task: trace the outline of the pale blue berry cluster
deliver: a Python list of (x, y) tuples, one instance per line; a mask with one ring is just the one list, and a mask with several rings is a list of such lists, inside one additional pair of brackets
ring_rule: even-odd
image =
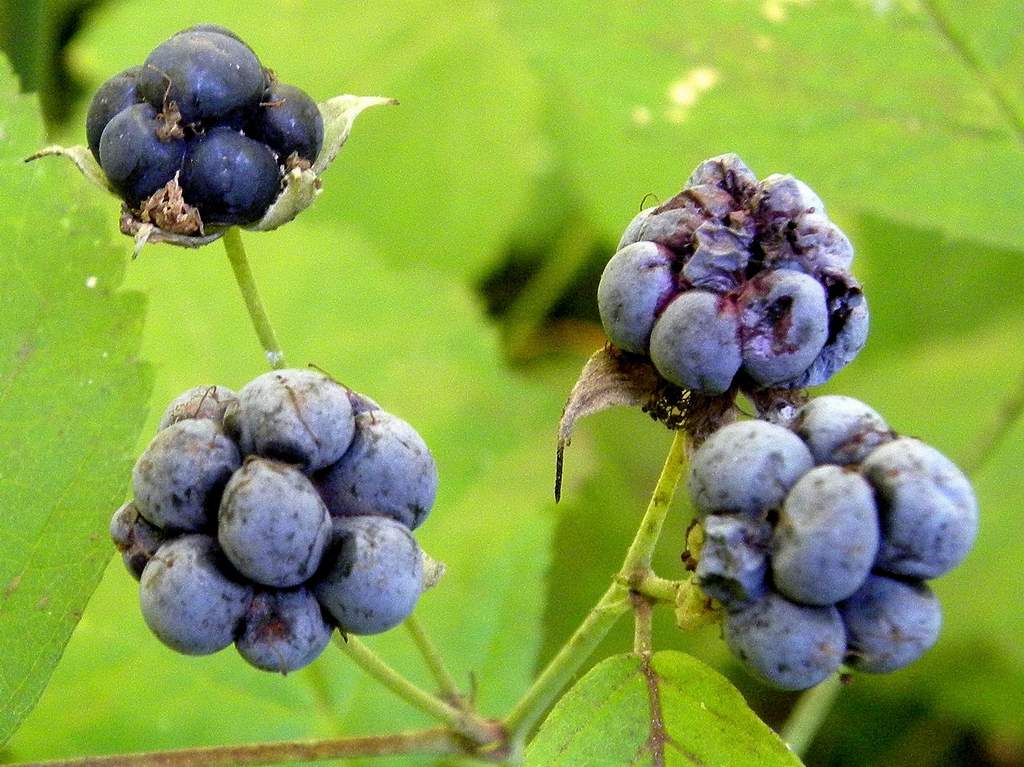
[(400, 624), (414, 609), (424, 585), (424, 557), (412, 533), (425, 519), (433, 505), (438, 479), (434, 460), (423, 440), (409, 424), (317, 371), (279, 370), (259, 376), (236, 393), (222, 386), (199, 386), (185, 392), (168, 406), (156, 435), (133, 469), (134, 500), (116, 511), (110, 533), (129, 571), (140, 580), (140, 604), (146, 624), (161, 641), (176, 651), (194, 656), (217, 652), (233, 643), (243, 658), (257, 668), (284, 673), (306, 666), (325, 648), (335, 627), (346, 633), (373, 635)]

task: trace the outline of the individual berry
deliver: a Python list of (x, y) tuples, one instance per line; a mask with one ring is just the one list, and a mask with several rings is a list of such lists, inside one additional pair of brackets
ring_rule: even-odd
[(818, 684), (838, 669), (843, 661), (846, 645), (844, 626), (835, 607), (820, 607), (797, 605), (772, 592), (739, 611), (726, 614), (723, 625), (725, 642), (752, 675), (769, 685), (783, 690), (802, 690)]
[(185, 140), (164, 135), (164, 124), (157, 116), (156, 110), (147, 103), (132, 105), (115, 115), (103, 129), (99, 145), (99, 162), (111, 186), (131, 205), (136, 205), (168, 183), (181, 168), (185, 149)]
[(770, 234), (762, 240), (762, 250), (765, 262), (773, 268), (795, 269), (816, 276), (847, 271), (852, 264), (854, 253), (852, 245), (844, 233), (823, 214), (805, 214), (796, 219), (791, 227), (774, 235)]
[(689, 491), (694, 504), (701, 515), (722, 514), (741, 514), (757, 518), (769, 511), (781, 507), (786, 495), (797, 480), (813, 467), (813, 458), (804, 443), (788, 429), (762, 421), (744, 421), (728, 425), (713, 433), (693, 455), (689, 479)]
[(139, 86), (141, 94), (155, 109), (163, 109), (172, 101), (178, 109), (182, 123), (188, 125), (207, 120), (223, 124), (254, 113), (262, 97), (266, 82), (263, 68), (253, 51), (236, 37), (218, 30), (192, 29), (176, 34), (153, 50), (145, 60)]
[(818, 466), (804, 474), (791, 489), (781, 509), (772, 542), (771, 564), (775, 587), (781, 594), (794, 601), (812, 605), (829, 605), (848, 597), (858, 589), (870, 572), (879, 547), (879, 526), (872, 488), (859, 474), (836, 466)]
[(804, 182), (788, 174), (772, 174), (761, 180), (755, 202), (757, 212), (761, 217), (771, 221), (788, 221), (808, 213), (828, 215), (821, 198)]
[(240, 656), (258, 669), (285, 674), (303, 668), (318, 657), (330, 641), (332, 628), (324, 619), (318, 602), (307, 589), (256, 591), (244, 618), (244, 627), (235, 644)]
[(209, 419), (222, 425), (225, 410), (231, 402), (237, 401), (237, 394), (226, 387), (218, 385), (204, 385), (191, 388), (180, 395), (171, 402), (162, 416), (157, 429), (162, 430), (179, 421), (190, 419)]
[(182, 169), (180, 182), (185, 200), (200, 210), (205, 223), (222, 225), (251, 223), (260, 219), (280, 192), (280, 171), (273, 153), (266, 145), (228, 127), (218, 127), (189, 142)]
[(260, 584), (279, 587), (298, 585), (308, 579), (317, 569), (331, 533), (331, 521), (327, 510), (309, 479), (300, 471), (292, 466), (263, 458), (249, 457), (225, 486), (218, 519), (218, 541), (226, 556), (240, 573)]
[(244, 454), (255, 454), (298, 465), (309, 473), (337, 462), (348, 448), (353, 438), (355, 428), (351, 403), (346, 388), (319, 372), (299, 369), (289, 369), (268, 372), (251, 381), (239, 392), (237, 406), (231, 406), (225, 416), (226, 429), (236, 437)]
[(146, 565), (166, 538), (162, 531), (145, 520), (138, 512), (137, 508), (133, 502), (128, 502), (119, 508), (112, 517), (110, 525), (110, 535), (116, 547), (121, 554), (124, 565), (137, 581), (140, 577)]
[(742, 361), (739, 342), (739, 325), (735, 309), (717, 294), (700, 290), (690, 290), (679, 295), (667, 306), (655, 323), (650, 342), (650, 357), (659, 373), (670, 382), (685, 389), (693, 389), (709, 394), (720, 394), (729, 389)]
[(316, 160), (323, 142), (323, 118), (315, 101), (302, 90), (292, 85), (276, 82), (269, 87), (254, 119), (247, 126), (246, 133), (268, 145), (278, 156), (279, 162), (284, 163), (292, 154), (311, 163)]
[(812, 364), (823, 348), (828, 336), (828, 316), (824, 290), (817, 280), (801, 272), (781, 269), (764, 272), (748, 282), (740, 296), (739, 305), (742, 340), (743, 369), (759, 386), (769, 386), (783, 383), (801, 374)]
[(854, 398), (840, 395), (828, 395), (815, 398), (799, 409), (791, 427), (809, 447), (817, 464), (834, 464), (842, 466), (858, 464), (878, 446), (892, 440), (895, 436), (885, 421), (876, 411)]
[(867, 673), (888, 673), (901, 669), (920, 658), (937, 640), (942, 623), (940, 602), (925, 584), (872, 575), (856, 593), (838, 607), (846, 627), (849, 647), (846, 662), (852, 667)]
[(704, 541), (695, 573), (698, 584), (703, 592), (717, 600), (730, 610), (740, 609), (749, 602), (761, 598), (767, 592), (767, 551), (772, 529), (766, 522), (737, 516), (709, 515), (702, 522)]
[(387, 517), (349, 517), (334, 519), (333, 540), (320, 574), (314, 583), (313, 590), (321, 605), (342, 631), (360, 635), (380, 633), (396, 626), (411, 614), (422, 590), (423, 564), (420, 548), (407, 527)]
[(714, 186), (726, 191), (739, 203), (746, 203), (754, 197), (759, 189), (757, 178), (736, 153), (726, 153), (708, 159), (700, 163), (691, 174), (686, 185), (692, 187)]
[(629, 225), (618, 245), (618, 251), (635, 242), (648, 242), (675, 250), (686, 246), (696, 231), (708, 218), (695, 204), (669, 209), (653, 208), (642, 211)]
[(234, 575), (212, 538), (204, 535), (186, 535), (163, 544), (145, 568), (140, 582), (140, 601), (143, 618), (150, 629), (164, 644), (181, 653), (189, 655), (204, 655), (216, 652), (230, 645), (235, 639), (252, 598), (252, 588)]
[(438, 481), (436, 465), (427, 445), (413, 427), (403, 420), (385, 411), (374, 410), (355, 417), (355, 438), (341, 459), (318, 475), (317, 486), (332, 516), (356, 516), (379, 515), (391, 517), (411, 529), (419, 527), (426, 518), (434, 502)]
[(978, 527), (978, 510), (971, 483), (954, 464), (937, 450), (915, 439), (900, 438), (878, 447), (862, 463), (861, 470), (876, 491), (881, 519), (882, 541), (876, 567), (884, 572), (917, 578), (935, 578), (961, 563), (973, 544)]
[(86, 134), (89, 148), (96, 160), (100, 161), (99, 148), (103, 130), (114, 116), (142, 100), (138, 90), (138, 80), (143, 68), (136, 66), (125, 70), (115, 75), (102, 84), (94, 95), (89, 107), (86, 120)]
[(598, 304), (602, 323), (609, 339), (619, 348), (628, 352), (645, 354), (648, 349), (652, 329), (657, 316), (676, 290), (675, 279), (671, 269), (671, 253), (664, 247), (651, 242), (637, 242), (619, 250), (608, 263), (603, 272), (598, 289)]
[(751, 226), (739, 227), (726, 226), (713, 219), (700, 224), (694, 233), (694, 250), (682, 268), (682, 276), (692, 287), (709, 290), (722, 294), (736, 290), (742, 285), (750, 256), (749, 250), (755, 234)]
[(829, 336), (822, 351), (804, 374), (790, 382), (791, 388), (806, 388), (823, 384), (855, 358), (867, 341), (869, 318), (867, 304), (858, 284), (849, 277), (833, 280), (826, 276), (825, 283), (829, 315)]
[(199, 531), (211, 527), (215, 517), (223, 488), (240, 463), (238, 449), (217, 424), (209, 419), (180, 421), (159, 432), (136, 463), (132, 475), (136, 507), (146, 520), (162, 529), (177, 531)]
[(230, 38), (244, 45), (251, 50), (238, 35), (228, 28), (221, 25), (210, 23), (200, 23), (189, 27), (175, 34), (175, 36), (196, 33), (210, 33), (219, 34)]
[(616, 253), (629, 245), (646, 239), (644, 236), (646, 225), (656, 209), (656, 205), (641, 210), (630, 222), (624, 231), (616, 248)]

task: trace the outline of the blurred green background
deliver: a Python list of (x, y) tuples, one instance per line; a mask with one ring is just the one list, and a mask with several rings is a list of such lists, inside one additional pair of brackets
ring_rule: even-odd
[[(594, 296), (600, 272), (627, 221), (645, 204), (672, 196), (701, 158), (736, 150), (759, 176), (790, 171), (814, 186), (858, 250), (854, 270), (864, 284), (872, 313), (872, 337), (859, 359), (823, 389), (865, 399), (894, 425), (968, 464), (1024, 373), (1024, 10), (1019, 0), (602, 2), (241, 2), (7, 0), (0, 17), (0, 41), (27, 90), (38, 91), (52, 141), (82, 144), (88, 95), (108, 76), (138, 62), (169, 34), (196, 22), (231, 26), (282, 77), (322, 99), (341, 93), (396, 96), (400, 105), (361, 116), (316, 205), (284, 230), (245, 237), (271, 315), (292, 364), (315, 363), (416, 425), (439, 459), (442, 491), (420, 541), (450, 568), (445, 581), (422, 600), (420, 613), (465, 684), (474, 677), (484, 713), (500, 715), (574, 628), (617, 569), (655, 479), (671, 435), (637, 411), (610, 411), (582, 424), (567, 455), (565, 492), (557, 508), (550, 500), (555, 429), (562, 403), (587, 355), (603, 343)], [(425, 724), (421, 716), (368, 683), (337, 653), (327, 652), (312, 668), (284, 679), (253, 671), (230, 652), (196, 660), (174, 655), (150, 637), (137, 610), (134, 581), (112, 560), (39, 704), (0, 754), (7, 761), (270, 739), (381, 732)], [(946, 611), (940, 643), (918, 665), (889, 677), (858, 676), (843, 691), (806, 760), (809, 765), (1024, 765), (1024, 527), (1024, 423), (1017, 422), (974, 475), (983, 513), (979, 545), (961, 568), (934, 584)], [(151, 246), (126, 269), (126, 287), (147, 297), (142, 353), (156, 376), (149, 417), (135, 450), (143, 449), (166, 402), (188, 386), (216, 382), (236, 388), (262, 371), (264, 364), (219, 244), (197, 251)], [(767, 722), (778, 727), (795, 700), (751, 683), (730, 659), (714, 627), (684, 636), (661, 614), (655, 646), (688, 650), (728, 674)], [(666, 530), (658, 566), (665, 577), (682, 577), (679, 555), (689, 511), (681, 498)], [(426, 685), (407, 637), (398, 630), (369, 643)], [(83, 185), (105, 215), (107, 233), (128, 257), (130, 242), (116, 233), (117, 204)], [(624, 621), (593, 660), (629, 647), (631, 629)]]

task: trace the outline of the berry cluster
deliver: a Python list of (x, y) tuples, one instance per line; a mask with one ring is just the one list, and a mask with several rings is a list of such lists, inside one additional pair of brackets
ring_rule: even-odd
[(233, 643), (244, 659), (257, 668), (285, 673), (311, 663), (327, 645), (333, 626), (352, 634), (375, 634), (392, 628), (411, 614), (423, 587), (423, 555), (411, 531), (423, 523), (433, 503), (437, 484), (436, 466), (426, 444), (410, 425), (319, 372), (284, 369), (259, 376), (236, 393), (222, 386), (194, 387), (172, 402), (161, 420), (158, 433), (135, 465), (133, 477), (134, 500), (116, 511), (110, 533), (128, 569), (140, 582), (141, 610), (147, 625), (162, 642), (181, 653), (195, 655), (214, 653)]
[(948, 458), (919, 440), (896, 436), (877, 412), (853, 398), (833, 395), (815, 398), (799, 410), (790, 428), (762, 421), (743, 421), (719, 429), (694, 454), (688, 488), (704, 529), (704, 542), (695, 575), (699, 587), (725, 607), (724, 636), (731, 650), (757, 678), (783, 689), (803, 689), (819, 683), (843, 664), (868, 673), (889, 673), (912, 663), (936, 642), (941, 622), (939, 602), (923, 580), (938, 577), (958, 565), (973, 544), (979, 519), (970, 482)]
[(684, 190), (664, 204), (644, 210), (629, 224), (601, 279), (597, 297), (603, 326), (611, 342), (623, 351), (649, 356), (662, 378), (680, 387), (710, 395), (722, 394), (736, 385), (748, 390), (818, 386), (853, 359), (866, 341), (868, 312), (859, 284), (848, 271), (854, 254), (849, 240), (828, 218), (821, 200), (807, 185), (791, 176), (773, 175), (759, 181), (736, 155), (729, 154), (703, 161), (691, 175)]
[(204, 226), (248, 224), (259, 220), (279, 194), (285, 171), (295, 167), (309, 167), (320, 151), (324, 136), (323, 120), (317, 105), (303, 90), (277, 81), (272, 72), (264, 68), (254, 52), (229, 29), (204, 23), (178, 33), (152, 51), (144, 63), (113, 76), (98, 89), (89, 108), (86, 125), (88, 145), (114, 189), (137, 216), (171, 218), (187, 235), (202, 231)]

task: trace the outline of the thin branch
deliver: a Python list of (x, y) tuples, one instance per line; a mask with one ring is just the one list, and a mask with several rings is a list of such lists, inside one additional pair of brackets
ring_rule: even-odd
[(780, 736), (796, 755), (802, 757), (806, 752), (834, 704), (841, 686), (840, 675), (834, 675), (817, 686), (803, 693), (792, 710), (780, 732)]
[(445, 724), (460, 734), (480, 745), (493, 744), (502, 740), (504, 731), (498, 723), (489, 722), (467, 711), (460, 710), (417, 686), (391, 667), (355, 636), (342, 637), (337, 635), (334, 643), (369, 675), (382, 685), (414, 707)]
[(455, 680), (446, 667), (438, 649), (429, 637), (414, 613), (405, 620), (405, 625), (438, 686), (439, 693), (443, 699), (460, 708), (464, 706), (464, 699)]
[(635, 593), (640, 594), (655, 602), (666, 604), (672, 607), (676, 606), (680, 590), (686, 582), (685, 580), (671, 580), (659, 577), (651, 571), (641, 577), (634, 576), (628, 579), (623, 579), (623, 583), (631, 588)]
[(1022, 372), (1002, 401), (991, 422), (978, 434), (968, 455), (961, 463), (961, 467), (965, 473), (972, 476), (981, 470), (994, 453), (1008, 433), (1024, 413), (1024, 372)]
[(286, 366), (284, 355), (261, 299), (253, 276), (239, 231), (236, 227), (231, 227), (225, 231), (222, 240), (237, 283), (244, 299), (252, 323), (270, 366), (274, 369), (280, 369)]
[(209, 747), (91, 757), (19, 764), (11, 767), (216, 767), (220, 765), (264, 765), (277, 763), (405, 754), (442, 755), (475, 753), (474, 745), (447, 729), (437, 728), (382, 736), (357, 737), (311, 741), (293, 741)]
[(634, 654), (641, 656), (650, 656), (653, 652), (653, 607), (651, 602), (647, 597), (633, 592), (631, 598), (634, 614)]

